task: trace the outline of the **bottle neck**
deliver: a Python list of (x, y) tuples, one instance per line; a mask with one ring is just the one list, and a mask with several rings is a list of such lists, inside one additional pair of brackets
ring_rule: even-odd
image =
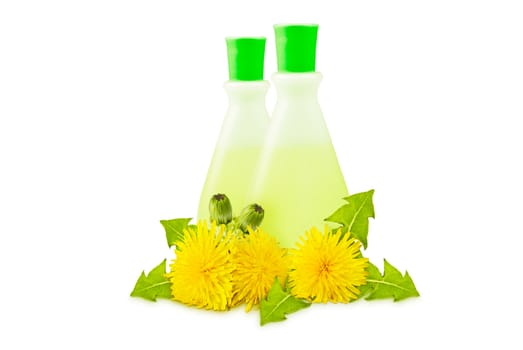
[(224, 83), (224, 87), (229, 99), (229, 107), (246, 108), (255, 108), (261, 105), (265, 106), (265, 100), (269, 87), (269, 83), (266, 81), (228, 81)]
[(277, 94), (277, 99), (280, 100), (293, 101), (297, 103), (313, 104), (317, 104), (318, 89), (322, 79), (322, 74), (318, 72), (314, 72), (310, 73), (277, 73), (273, 74), (272, 79), (276, 88)]
[(224, 83), (224, 88), (229, 98), (229, 104), (222, 125), (221, 133), (214, 152), (220, 152), (226, 149), (241, 148), (260, 148), (268, 125), (269, 119), (266, 107), (265, 97), (268, 91), (269, 85), (268, 81), (250, 81), (244, 82), (232, 81), (228, 81)]
[(321, 73), (275, 73), (272, 78), (277, 92), (276, 104), (272, 116), (273, 128), (275, 135), (272, 139), (277, 140), (285, 140), (284, 144), (291, 145), (329, 144), (330, 139), (317, 96), (319, 87), (322, 77)]

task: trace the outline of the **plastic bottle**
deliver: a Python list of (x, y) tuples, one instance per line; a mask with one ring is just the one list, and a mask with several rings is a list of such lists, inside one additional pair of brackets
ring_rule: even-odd
[(313, 226), (323, 228), (325, 224), (323, 220), (344, 203), (342, 199), (348, 195), (347, 189), (317, 97), (318, 88), (322, 77), (321, 73), (315, 72), (317, 25), (275, 25), (278, 72), (273, 75), (273, 82), (276, 88), (277, 97), (266, 140), (249, 197), (249, 201), (259, 203), (265, 210), (265, 217), (261, 227), (277, 238), (283, 247), (293, 247), (300, 236)]
[(263, 80), (265, 38), (226, 38), (229, 69), (229, 80), (223, 85), (229, 100), (229, 105), (222, 124), (221, 132), (217, 141), (212, 159), (201, 194), (198, 212), (198, 219), (209, 219), (209, 202), (212, 195), (219, 193), (225, 193), (229, 198), (236, 215), (249, 203), (245, 202), (246, 191), (250, 186), (259, 155), (268, 126), (269, 119), (265, 99), (270, 84)]

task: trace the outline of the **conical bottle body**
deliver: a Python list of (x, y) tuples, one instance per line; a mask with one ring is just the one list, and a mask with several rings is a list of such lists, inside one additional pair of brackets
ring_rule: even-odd
[(268, 81), (228, 81), (224, 85), (229, 101), (229, 106), (224, 119), (221, 130), (201, 194), (198, 210), (198, 219), (209, 219), (209, 200), (214, 194), (223, 193), (229, 197), (235, 214), (239, 213), (243, 207), (247, 205), (246, 194), (251, 185), (252, 180), (266, 133), (269, 121), (265, 100), (269, 85)]
[(343, 203), (342, 198), (349, 194), (337, 158), (317, 97), (318, 88), (322, 78), (321, 73), (314, 72), (310, 73), (277, 73), (272, 76), (277, 93), (277, 100), (251, 190), (247, 201), (259, 203), (265, 210), (265, 217), (261, 227), (276, 237), (283, 247), (294, 247), (297, 239), (313, 226), (321, 228), (325, 224), (323, 220)]

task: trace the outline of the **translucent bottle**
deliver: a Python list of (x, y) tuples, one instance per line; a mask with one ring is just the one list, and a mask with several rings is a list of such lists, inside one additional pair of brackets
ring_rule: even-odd
[(212, 195), (219, 193), (224, 193), (229, 197), (235, 214), (239, 213), (243, 207), (247, 205), (245, 198), (247, 190), (250, 186), (263, 142), (268, 126), (269, 119), (265, 99), (270, 84), (263, 80), (265, 38), (226, 38), (229, 69), (229, 80), (223, 84), (229, 100), (229, 104), (215, 148), (213, 156), (201, 194), (198, 212), (198, 219), (209, 219), (209, 202)]
[(340, 168), (334, 148), (318, 102), (317, 94), (322, 75), (315, 71), (316, 42), (318, 25), (275, 25), (277, 51), (278, 73), (273, 74), (273, 81), (277, 94), (276, 103), (252, 188), (248, 196), (249, 201), (259, 203), (265, 210), (265, 217), (261, 227), (277, 238), (283, 247), (293, 247), (300, 236), (313, 225), (321, 229), (326, 224), (323, 220), (343, 204), (342, 198), (349, 194)]

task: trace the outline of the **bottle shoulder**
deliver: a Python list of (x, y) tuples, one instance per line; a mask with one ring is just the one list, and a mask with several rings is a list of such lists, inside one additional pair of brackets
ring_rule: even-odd
[(280, 95), (287, 95), (288, 93), (301, 95), (305, 94), (309, 98), (316, 94), (321, 82), (323, 78), (322, 74), (318, 72), (313, 72), (309, 73), (274, 73), (272, 76), (272, 81), (276, 89)]
[(277, 72), (272, 74), (271, 79), (275, 84), (282, 82), (288, 82), (290, 83), (295, 82), (300, 84), (315, 83), (320, 83), (323, 78), (323, 74), (320, 72), (295, 73), (283, 72)]
[(234, 91), (239, 90), (244, 91), (265, 91), (269, 89), (270, 85), (269, 81), (265, 80), (255, 81), (238, 81), (228, 80), (223, 83), (223, 86), (226, 91)]
[(298, 79), (320, 79), (324, 76), (321, 72), (317, 71), (313, 72), (274, 72), (271, 77), (272, 80), (276, 77), (286, 78), (289, 79), (293, 78)]

